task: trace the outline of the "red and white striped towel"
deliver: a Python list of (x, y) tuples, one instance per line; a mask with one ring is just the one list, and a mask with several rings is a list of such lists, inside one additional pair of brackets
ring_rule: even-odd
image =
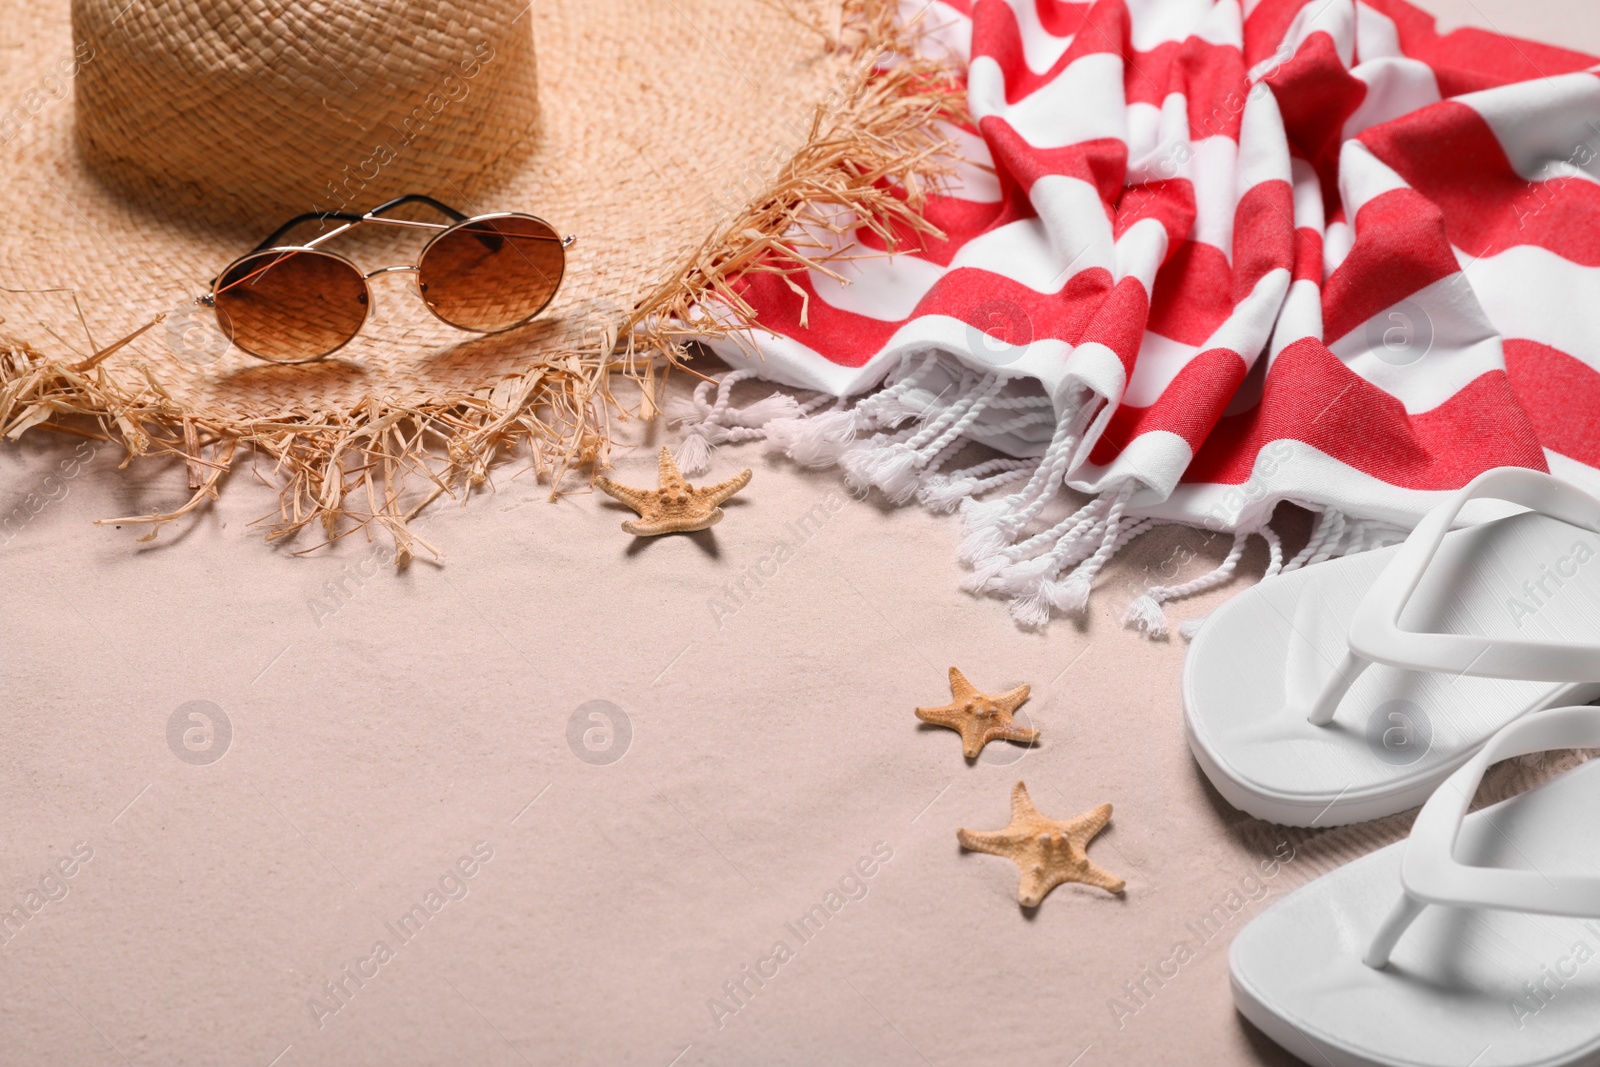
[[(1008, 596), (1019, 622), (1040, 626), (1056, 611), (1082, 611), (1096, 573), (1120, 546), (1158, 520), (1232, 532), (1235, 548), (1223, 569), (1194, 583), (1152, 589), (1129, 608), (1129, 622), (1164, 633), (1161, 602), (1223, 580), (1252, 533), (1268, 539), (1274, 571), (1397, 539), (1442, 495), (1494, 465), (1533, 466), (1600, 489), (1600, 84), (1593, 56), (1471, 29), (1438, 35), (1432, 17), (1398, 0), (937, 0), (906, 5), (933, 28), (927, 42), (964, 58), (973, 129), (952, 131), (965, 159), (957, 182), (925, 212), (948, 236), (898, 256), (850, 259), (846, 285), (817, 273), (793, 278), (809, 302), (773, 274), (752, 276), (744, 289), (766, 331), (753, 338), (760, 357), (730, 342), (717, 346), (740, 380), (754, 376), (844, 399), (829, 409), (774, 399), (741, 411), (702, 392), (688, 444), (765, 435), (801, 463), (842, 465), (851, 483), (963, 513), (970, 588)], [(1321, 513), (1310, 546), (1286, 562), (1267, 520), (1285, 499)], [(1011, 457), (964, 470), (943, 469), (966, 441), (986, 442)], [(1093, 495), (1088, 505), (1045, 530), (1062, 485)], [(869, 250), (883, 243), (863, 230), (853, 240)]]

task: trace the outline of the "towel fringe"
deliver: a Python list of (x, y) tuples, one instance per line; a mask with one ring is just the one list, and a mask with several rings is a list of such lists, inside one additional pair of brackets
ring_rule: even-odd
[[(1130, 480), (1102, 492), (1047, 529), (1028, 535), (1027, 530), (1065, 490), (1067, 471), (1080, 446), (1088, 407), (1059, 419), (1048, 397), (1003, 397), (1009, 378), (965, 368), (937, 395), (928, 381), (941, 362), (936, 352), (903, 357), (877, 392), (851, 402), (822, 395), (804, 403), (777, 392), (741, 407), (730, 401), (734, 385), (759, 377), (753, 369), (736, 370), (696, 386), (690, 412), (678, 421), (685, 431), (677, 456), (685, 474), (701, 474), (709, 465), (710, 448), (723, 443), (760, 439), (804, 467), (841, 467), (846, 484), (857, 493), (876, 489), (897, 505), (915, 499), (933, 511), (960, 513), (963, 532), (956, 554), (972, 569), (960, 585), (971, 594), (1004, 597), (1019, 626), (1043, 628), (1054, 614), (1080, 615), (1086, 611), (1097, 576), (1127, 543), (1152, 528), (1176, 521), (1128, 516), (1129, 503), (1140, 484)], [(1331, 508), (1318, 512), (1307, 545), (1286, 561), (1280, 537), (1267, 522), (1235, 532), (1228, 555), (1212, 571), (1184, 583), (1151, 585), (1125, 606), (1123, 624), (1156, 639), (1170, 633), (1164, 605), (1223, 585), (1234, 575), (1250, 536), (1261, 536), (1269, 546), (1267, 577), (1405, 538), (1406, 530), (1371, 521), (1356, 521)], [(987, 413), (990, 432), (1009, 432), (1053, 420), (1055, 433), (1042, 455), (1034, 459), (997, 458), (945, 474), (942, 469), (967, 445), (972, 426)], [(1188, 640), (1204, 619), (1181, 622), (1178, 632)]]

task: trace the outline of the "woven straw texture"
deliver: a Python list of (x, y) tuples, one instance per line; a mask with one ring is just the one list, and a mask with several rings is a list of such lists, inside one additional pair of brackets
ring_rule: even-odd
[[(265, 4), (258, 0), (2, 2), (0, 6), (0, 171), (12, 210), (0, 236), (0, 287), (64, 292), (1, 293), (0, 433), (85, 415), (132, 452), (182, 452), (198, 497), (215, 492), (241, 441), (274, 457), (285, 480), (285, 530), (320, 516), (333, 533), (364, 485), (364, 514), (399, 526), (414, 509), (395, 480), (432, 450), (447, 458), (430, 469), (435, 490), (478, 481), (510, 445), (529, 444), (545, 477), (604, 459), (609, 375), (620, 370), (650, 384), (680, 319), (705, 291), (723, 291), (732, 271), (793, 252), (777, 240), (805, 220), (806, 199), (830, 199), (865, 214), (911, 215), (882, 179), (911, 184), (937, 171), (934, 123), (958, 97), (930, 67), (905, 63), (889, 77), (867, 74), (898, 34), (889, 5), (867, 0), (789, 8), (740, 0), (400, 0), (382, 5)], [(528, 210), (578, 238), (558, 297), (535, 325), (493, 337), (460, 333), (430, 316), (407, 273), (373, 279), (374, 313), (358, 339), (323, 363), (274, 367), (215, 344), (192, 302), (219, 270), (292, 215), (315, 210), (358, 210), (404, 192), (426, 192), (465, 211)], [(414, 262), (422, 240), (400, 228), (364, 227), (330, 245), (367, 270)]]

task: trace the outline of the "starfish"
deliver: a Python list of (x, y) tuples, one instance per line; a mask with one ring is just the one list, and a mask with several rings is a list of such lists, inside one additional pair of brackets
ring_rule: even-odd
[(1107, 825), (1113, 809), (1109, 802), (1071, 820), (1055, 820), (1042, 816), (1032, 803), (1023, 782), (1019, 781), (1012, 791), (1012, 823), (999, 831), (958, 830), (958, 840), (963, 848), (1012, 858), (1021, 871), (1018, 899), (1024, 907), (1035, 908), (1055, 886), (1070, 881), (1098, 887), (1117, 895), (1125, 890), (1125, 881), (1101, 868), (1086, 856), (1086, 844)]
[(692, 487), (680, 472), (668, 448), (662, 447), (659, 458), (659, 488), (652, 490), (623, 486), (603, 476), (595, 479), (595, 485), (610, 496), (636, 511), (641, 518), (622, 523), (623, 531), (638, 536), (653, 536), (667, 533), (700, 531), (717, 523), (724, 517), (720, 505), (748, 484), (753, 474), (749, 469), (717, 485), (701, 488)]
[(950, 667), (949, 680), (953, 698), (952, 703), (936, 708), (916, 708), (915, 713), (922, 721), (956, 730), (962, 735), (964, 756), (974, 760), (990, 740), (1001, 739), (1032, 743), (1039, 737), (1039, 731), (1015, 725), (1011, 715), (1029, 698), (1030, 686), (1025, 684), (1001, 694), (993, 695), (979, 692), (956, 667)]

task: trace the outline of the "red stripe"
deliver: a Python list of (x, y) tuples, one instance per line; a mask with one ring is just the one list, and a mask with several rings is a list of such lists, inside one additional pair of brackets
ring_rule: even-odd
[[(1580, 176), (1531, 183), (1516, 172), (1487, 122), (1473, 108), (1459, 102), (1444, 101), (1365, 131), (1359, 139), (1418, 191), (1440, 207), (1450, 242), (1475, 257), (1492, 255), (1518, 245), (1536, 245), (1584, 266), (1600, 266), (1600, 187)], [(1574, 145), (1573, 164), (1594, 160), (1593, 146)]]
[(1166, 231), (1169, 250), (1174, 249), (1188, 237), (1196, 215), (1193, 185), (1188, 179), (1167, 179), (1142, 183), (1127, 187), (1117, 201), (1114, 235), (1119, 238), (1134, 224), (1146, 218), (1157, 219)]
[(1309, 228), (1301, 228), (1296, 231), (1296, 251), (1293, 270), (1292, 282), (1307, 280), (1321, 284), (1323, 272), (1323, 241), (1321, 233)]
[(1184, 439), (1192, 450), (1199, 450), (1246, 374), (1245, 362), (1235, 352), (1218, 348), (1199, 353), (1181, 369), (1154, 403), (1146, 408), (1119, 406), (1091, 453), (1089, 462), (1098, 466), (1107, 466), (1140, 434), (1158, 431), (1170, 432)]
[[(896, 252), (948, 267), (956, 253), (972, 239), (1016, 221), (1036, 217), (1036, 213), (1025, 197), (1020, 195), (997, 202), (976, 202), (951, 197), (929, 196), (925, 201), (921, 216), (945, 234), (943, 238), (930, 237), (894, 220), (888, 224)], [(856, 242), (864, 248), (886, 253), (891, 245), (881, 234), (869, 229), (860, 229), (853, 234)]]
[(1150, 310), (1149, 331), (1182, 343), (1198, 346), (1205, 343), (1231, 312), (1232, 271), (1223, 252), (1212, 245), (1184, 240), (1174, 248), (1156, 276)]
[(1263, 0), (1244, 22), (1245, 61), (1247, 68), (1252, 68), (1272, 56), (1284, 39), (1297, 14), (1310, 0)]
[(918, 305), (915, 315), (945, 315), (959, 320), (1007, 343), (1024, 344), (1052, 338), (1074, 344), (1091, 337), (1094, 323), (1105, 313), (1106, 306), (1118, 304), (1117, 291), (1108, 272), (1097, 268), (1076, 273), (1057, 294), (1042, 294), (1000, 275), (966, 267), (946, 274)]
[(1468, 27), (1441, 36), (1435, 31), (1435, 17), (1402, 0), (1363, 0), (1395, 22), (1403, 53), (1432, 67), (1442, 95), (1447, 97), (1502, 85), (1586, 69), (1598, 62), (1594, 57), (1572, 50)]
[[(1134, 278), (1114, 286), (1108, 272), (1097, 267), (1078, 272), (1056, 294), (1042, 294), (1006, 277), (974, 268), (958, 268), (943, 276), (919, 302), (909, 319), (888, 322), (836, 308), (819, 297), (806, 275), (790, 276), (799, 294), (774, 273), (748, 273), (740, 279), (740, 292), (756, 311), (764, 329), (791, 338), (841, 366), (859, 367), (890, 342), (895, 332), (913, 318), (929, 315), (947, 315), (1010, 344), (1052, 339), (1074, 344), (1092, 340), (1105, 343), (1120, 355), (1129, 370), (1137, 349), (1147, 308), (1142, 288)], [(803, 309), (807, 325), (800, 325)]]
[(1330, 344), (1372, 317), (1423, 288), (1458, 272), (1459, 266), (1446, 238), (1439, 208), (1412, 189), (1398, 189), (1383, 193), (1364, 204), (1356, 214), (1354, 246), (1339, 267), (1329, 276), (1323, 290), (1324, 339)]
[(1121, 360), (1127, 378), (1131, 378), (1149, 312), (1149, 300), (1143, 285), (1135, 278), (1127, 277), (1116, 284), (1084, 330), (1079, 343), (1099, 342), (1110, 348)]
[(1346, 70), (1329, 35), (1320, 31), (1307, 36), (1293, 56), (1262, 79), (1274, 92), (1291, 150), (1313, 165), (1321, 182), (1325, 205), (1330, 207), (1338, 202), (1338, 159), (1344, 125), (1365, 98), (1366, 85)]
[(1191, 37), (1181, 42), (1164, 42), (1148, 52), (1129, 55), (1124, 78), (1125, 98), (1130, 103), (1144, 103), (1160, 106), (1168, 95), (1182, 92), (1186, 98), (1191, 139), (1224, 136), (1237, 141), (1248, 87), (1243, 57), (1237, 48)]
[(1095, 186), (1103, 203), (1114, 204), (1121, 194), (1126, 175), (1127, 144), (1119, 139), (1097, 139), (1057, 148), (1039, 149), (1030, 145), (1004, 120), (994, 115), (981, 119), (980, 128), (989, 146), (999, 173), (1017, 181), (1025, 191), (1043, 176), (1060, 175), (1079, 178)]
[(1505, 339), (1504, 350), (1509, 378), (1517, 396), (1528, 413), (1541, 443), (1551, 450), (1590, 466), (1600, 467), (1600, 383), (1600, 372), (1560, 350), (1528, 340)]
[(1483, 470), (1506, 464), (1548, 470), (1534, 428), (1519, 405), (1504, 371), (1485, 372), (1431, 411), (1409, 416), (1399, 401), (1353, 373), (1320, 342), (1306, 338), (1283, 349), (1266, 375), (1261, 403), (1247, 412), (1221, 417), (1182, 476), (1185, 483), (1241, 484), (1250, 477), (1257, 454), (1266, 444), (1279, 439), (1301, 441), (1366, 474), (1402, 488), (1425, 490), (1457, 489)]
[[(1108, 53), (1126, 56), (1132, 52), (1130, 40), (1131, 32), (1129, 16), (1123, 0), (1096, 0), (1085, 14), (1072, 37), (1064, 58), (1067, 65), (1077, 59), (1088, 55)], [(1039, 9), (1042, 16), (1044, 9), (1042, 4)]]
[(1232, 240), (1233, 278), (1232, 301), (1236, 303), (1248, 297), (1262, 277), (1276, 269), (1292, 269), (1296, 262), (1296, 240), (1293, 222), (1293, 198), (1291, 186), (1281, 179), (1259, 182), (1244, 192), (1236, 205)]
[(1047, 32), (1056, 37), (1068, 37), (1076, 34), (1082, 29), (1094, 4), (1090, 2), (1077, 3), (1066, 0), (1036, 0), (1036, 5), (1041, 25)]

